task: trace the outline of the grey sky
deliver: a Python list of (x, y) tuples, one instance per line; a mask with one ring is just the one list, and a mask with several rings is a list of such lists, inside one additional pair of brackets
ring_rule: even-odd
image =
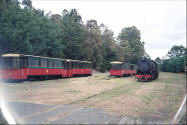
[(89, 19), (93, 19), (97, 20), (99, 24), (102, 23), (107, 25), (114, 33), (116, 37), (120, 32), (123, 27), (136, 26), (141, 32), (142, 41), (146, 42), (145, 46), (146, 52), (150, 55), (152, 59), (155, 59), (157, 56), (162, 57), (166, 55), (170, 48), (174, 45), (182, 45), (186, 46), (186, 1), (149, 1), (145, 0), (139, 1), (111, 1), (113, 0), (108, 1), (104, 0), (100, 1), (75, 1), (45, 0), (32, 0), (34, 7), (44, 10), (47, 12), (52, 11), (53, 14), (60, 14), (64, 8), (69, 10), (73, 8), (77, 9), (83, 19), (84, 23)]

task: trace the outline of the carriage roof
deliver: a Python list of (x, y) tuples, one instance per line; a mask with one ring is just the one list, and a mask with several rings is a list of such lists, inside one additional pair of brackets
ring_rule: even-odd
[(85, 61), (75, 60), (71, 60), (71, 62), (78, 62), (87, 63), (91, 63), (93, 62)]
[(42, 56), (26, 55), (24, 54), (14, 54), (11, 53), (7, 54), (0, 55), (3, 57), (36, 57), (40, 58), (53, 59), (51, 60), (55, 59), (53, 60), (57, 59), (58, 61), (58, 59), (64, 61), (71, 62), (69, 61), (76, 62), (80, 62), (91, 63), (93, 62), (86, 61), (74, 60), (68, 59), (54, 58)]
[(109, 62), (112, 64), (124, 64), (121, 62), (115, 61), (113, 62)]

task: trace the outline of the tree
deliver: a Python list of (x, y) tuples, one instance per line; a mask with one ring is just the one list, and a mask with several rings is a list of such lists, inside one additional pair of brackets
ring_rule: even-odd
[(162, 61), (158, 56), (155, 60), (155, 62), (159, 63), (159, 65)]
[(4, 11), (5, 9), (6, 11), (6, 0), (0, 0), (0, 13)]
[(6, 53), (14, 53), (31, 54), (35, 55), (59, 57), (63, 57), (63, 50), (64, 46), (60, 42), (60, 37), (59, 37), (61, 29), (60, 28), (45, 17), (35, 12), (33, 9), (29, 10), (27, 8), (23, 9), (19, 6), (12, 5), (7, 9), (9, 10), (4, 11), (0, 17), (0, 36), (1, 54)]
[(168, 57), (173, 58), (178, 56), (182, 56), (182, 55), (186, 54), (186, 50), (184, 46), (180, 45), (181, 46), (174, 45), (170, 50), (167, 55)]
[(102, 24), (98, 24), (97, 20), (92, 19), (87, 21), (84, 25), (81, 16), (76, 9), (67, 10), (65, 9), (63, 10), (61, 15), (57, 14), (53, 14), (49, 11), (46, 15), (42, 10), (33, 8), (31, 0), (23, 0), (21, 4), (25, 7), (20, 7), (18, 0), (0, 0), (0, 54), (9, 53), (18, 53), (52, 57), (67, 58), (79, 60), (85, 60), (92, 61), (94, 68), (103, 72), (110, 69), (110, 61), (124, 61), (132, 63), (136, 63), (139, 57), (144, 56), (149, 56), (145, 53), (144, 46), (144, 42), (141, 42), (140, 37), (140, 32), (135, 26), (131, 27), (123, 28), (121, 32), (118, 37), (118, 41), (116, 41), (113, 31), (109, 29), (106, 25)]
[(32, 9), (32, 1), (30, 0), (23, 0), (22, 3), (23, 6), (24, 4), (25, 8), (30, 9)]
[(65, 46), (64, 53), (66, 58), (76, 59), (80, 59), (80, 60), (84, 58), (82, 52), (83, 48), (82, 48), (84, 40), (85, 40), (85, 34), (84, 29), (82, 23), (82, 19), (80, 15), (79, 14), (76, 9), (72, 9), (69, 11), (65, 10), (62, 12), (62, 16), (63, 34), (63, 40), (61, 41)]
[(186, 62), (186, 48), (183, 46), (178, 46), (174, 45), (170, 50), (170, 52), (169, 50), (167, 56), (166, 54), (167, 59), (165, 59), (161, 60), (161, 69), (162, 71), (171, 72), (176, 72), (176, 73), (180, 72), (184, 72), (185, 70), (185, 66), (187, 65)]
[(119, 34), (117, 39), (119, 40), (121, 46), (124, 47), (125, 51), (124, 56), (124, 60), (125, 62), (136, 63), (140, 57), (142, 57), (145, 53), (144, 46), (144, 42), (141, 42), (141, 34), (139, 30), (134, 26), (130, 27), (127, 27), (122, 29), (121, 33)]

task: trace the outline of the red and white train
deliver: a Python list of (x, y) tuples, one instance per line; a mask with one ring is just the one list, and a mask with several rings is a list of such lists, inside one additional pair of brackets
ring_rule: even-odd
[(136, 74), (136, 65), (131, 64), (127, 63), (119, 62), (111, 62), (110, 65), (110, 76), (115, 76), (119, 77), (126, 76), (131, 76)]
[(5, 81), (9, 81), (11, 80), (16, 81), (39, 78), (41, 79), (54, 78), (58, 77), (61, 78), (65, 78), (77, 76), (91, 76), (92, 74), (92, 62), (75, 60), (65, 59), (54, 58), (38, 56), (19, 54), (5, 54), (1, 56), (1, 79)]

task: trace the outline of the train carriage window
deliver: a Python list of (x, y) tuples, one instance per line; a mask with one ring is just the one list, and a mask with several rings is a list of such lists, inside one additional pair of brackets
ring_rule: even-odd
[(83, 68), (83, 64), (81, 62), (80, 64), (80, 68), (82, 69)]
[(73, 66), (74, 69), (77, 68), (77, 62), (75, 62), (74, 61)]
[(77, 69), (80, 69), (80, 62), (77, 62)]
[(62, 63), (61, 62), (63, 61), (59, 60), (58, 61), (58, 68), (62, 68)]
[(85, 63), (85, 69), (87, 69), (87, 63)]
[(5, 69), (12, 69), (12, 58), (10, 57), (4, 57), (2, 60), (2, 66), (3, 64), (2, 68)]
[(53, 68), (53, 61), (54, 60), (50, 59), (48, 61), (48, 68)]
[(20, 67), (20, 59), (16, 57), (13, 57), (13, 63), (12, 68), (15, 69), (19, 69)]
[(29, 56), (28, 61), (28, 67), (32, 67), (32, 60)]
[(80, 68), (79, 67), (79, 63), (77, 61), (76, 63), (76, 69)]
[(83, 69), (85, 69), (85, 63), (83, 63)]
[(29, 57), (28, 60), (28, 67), (33, 68), (39, 68), (40, 66), (40, 59), (38, 58), (33, 57)]
[(83, 63), (83, 69), (85, 69), (85, 63)]
[(76, 62), (72, 62), (72, 66), (74, 70), (76, 67)]
[(88, 64), (84, 63), (84, 69), (86, 69), (87, 65)]
[(12, 59), (13, 63), (12, 68), (15, 69), (17, 65), (17, 60), (14, 58)]
[(62, 68), (62, 65), (61, 60), (53, 60), (53, 67), (56, 68)]
[(12, 58), (13, 63), (12, 67), (14, 70), (15, 68), (16, 70), (17, 62), (16, 58)]
[(123, 68), (122, 64), (112, 64), (112, 69), (114, 69), (119, 70)]
[(34, 67), (38, 68), (39, 66), (40, 68), (40, 60), (38, 59), (34, 59)]
[(27, 68), (28, 64), (28, 58), (26, 57), (21, 57), (21, 67), (23, 68)]
[(47, 59), (45, 59), (41, 58), (40, 63), (40, 67), (43, 68), (47, 68)]
[(82, 63), (82, 69), (84, 69), (85, 65), (86, 64)]
[(53, 64), (53, 68), (57, 68), (57, 60), (52, 60)]
[(79, 61), (78, 63), (78, 69), (82, 68), (81, 67), (81, 63)]
[(19, 69), (20, 67), (20, 58), (16, 57), (3, 57), (5, 58), (1, 58), (3, 59), (2, 62), (2, 68), (5, 69)]
[(56, 66), (54, 67), (59, 68), (60, 68), (59, 65), (59, 61), (58, 60), (54, 61), (56, 62)]
[(66, 62), (62, 61), (62, 68), (65, 69), (65, 63)]

